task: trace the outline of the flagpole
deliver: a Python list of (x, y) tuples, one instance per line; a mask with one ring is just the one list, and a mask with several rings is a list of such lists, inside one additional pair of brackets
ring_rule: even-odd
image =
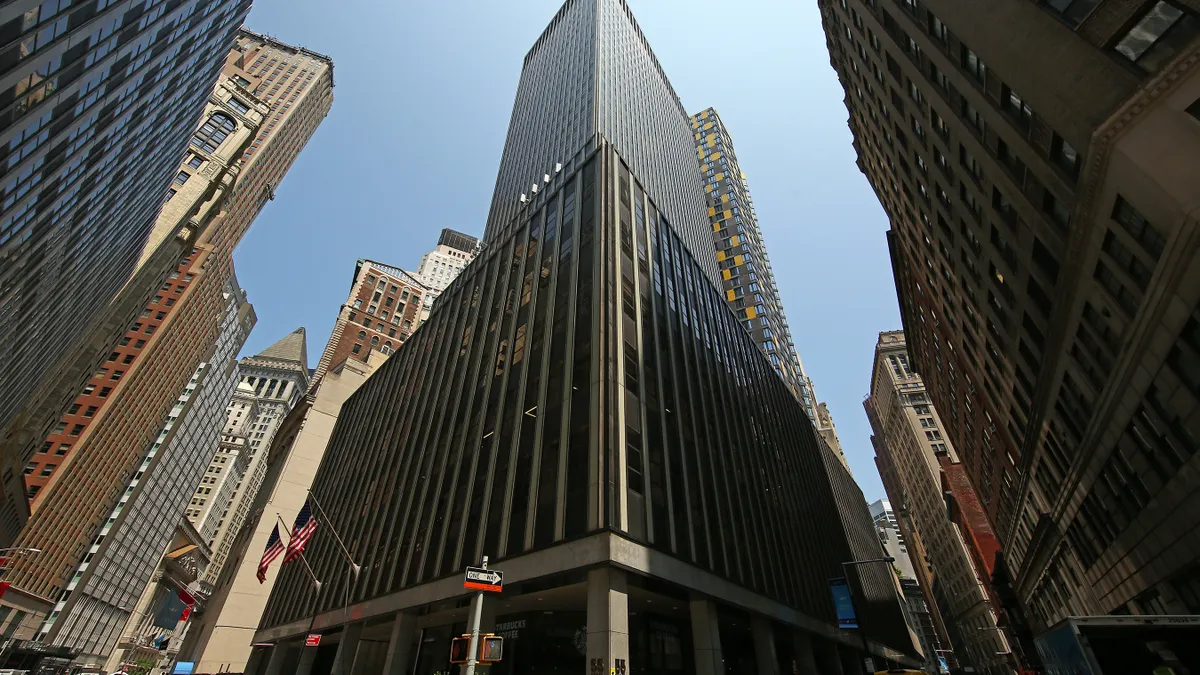
[[(299, 556), (308, 572), (313, 580), (317, 590), (319, 591), (322, 585), (322, 582), (318, 580), (311, 567), (304, 556), (302, 551)], [(287, 529), (286, 523), (282, 520), (281, 516), (277, 511), (277, 518), (280, 524), (284, 525), (285, 532)], [(288, 539), (289, 544), (292, 538), (289, 534)]]
[(356, 579), (361, 571), (360, 565), (356, 564), (340, 536), (332, 525), (332, 521), (317, 500), (311, 489), (309, 489), (307, 494), (317, 508), (329, 529), (333, 534), (344, 554), (349, 561)]

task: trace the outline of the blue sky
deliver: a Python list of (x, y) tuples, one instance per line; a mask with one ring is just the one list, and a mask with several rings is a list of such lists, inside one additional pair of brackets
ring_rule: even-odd
[[(299, 325), (308, 329), (310, 361), (315, 365), (349, 286), (356, 259), (366, 257), (412, 269), (443, 227), (482, 234), (523, 56), (561, 4), (560, 0), (401, 2), (394, 0), (255, 0), (248, 27), (331, 56), (335, 62), (334, 108), (236, 252), (238, 276), (257, 312), (258, 323), (243, 352), (256, 353)], [(829, 61), (816, 3), (811, 0), (628, 0), (688, 112), (715, 106), (729, 129), (751, 189), (796, 343), (819, 396), (828, 402), (853, 472), (869, 501), (884, 495), (873, 461), (869, 428), (861, 403), (869, 387), (873, 347), (879, 331), (901, 327), (885, 239), (887, 219), (856, 163), (841, 89)]]

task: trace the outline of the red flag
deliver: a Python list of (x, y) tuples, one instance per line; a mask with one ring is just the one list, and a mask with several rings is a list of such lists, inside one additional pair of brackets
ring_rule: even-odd
[(284, 552), (284, 547), (279, 534), (278, 525), (276, 525), (272, 532), (261, 560), (258, 568), (257, 575), (260, 584), (265, 583), (266, 574), (270, 564), (276, 558)]
[(12, 583), (5, 581), (0, 581), (0, 597), (1, 599), (10, 587)]
[(194, 605), (188, 603), (185, 607), (180, 618), (180, 621), (186, 622), (189, 618), (193, 610)]
[(290, 562), (302, 554), (307, 543), (312, 537), (318, 524), (310, 510), (309, 500), (306, 500), (295, 521), (291, 539), (288, 544), (284, 564)]

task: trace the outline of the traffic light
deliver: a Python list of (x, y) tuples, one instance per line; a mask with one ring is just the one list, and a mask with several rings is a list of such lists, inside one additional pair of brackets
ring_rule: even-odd
[(466, 664), (468, 660), (470, 636), (454, 637), (451, 642), (450, 663), (457, 665)]
[(480, 636), (480, 651), (478, 659), (480, 663), (491, 663), (498, 662), (502, 659), (503, 645), (503, 637), (488, 634)]

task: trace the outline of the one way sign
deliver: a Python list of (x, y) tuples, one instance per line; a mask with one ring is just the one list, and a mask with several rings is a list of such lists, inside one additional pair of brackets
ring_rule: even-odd
[(490, 570), (478, 567), (468, 567), (465, 572), (464, 587), (468, 589), (481, 591), (502, 592), (503, 573), (494, 570)]

